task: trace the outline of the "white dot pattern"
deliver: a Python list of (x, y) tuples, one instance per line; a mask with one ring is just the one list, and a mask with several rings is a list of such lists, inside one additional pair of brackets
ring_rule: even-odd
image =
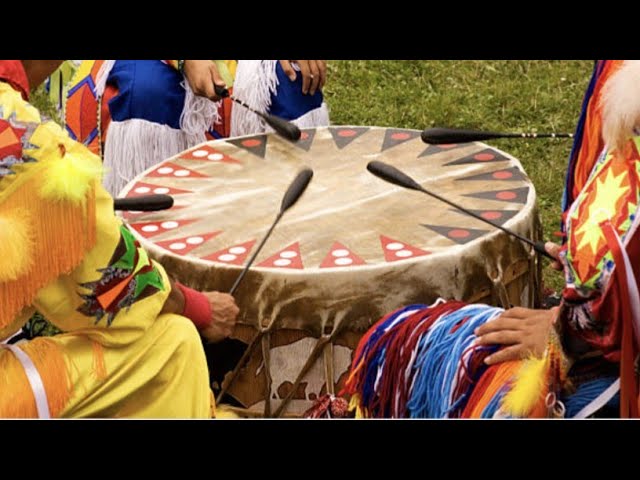
[(169, 248), (172, 250), (180, 250), (185, 249), (187, 245), (185, 243), (181, 242), (176, 242), (171, 244), (170, 244)]
[(179, 177), (185, 177), (190, 175), (190, 172), (187, 170), (182, 169), (180, 170), (175, 171), (174, 176)]
[(171, 167), (162, 167), (157, 170), (157, 171), (159, 174), (166, 175), (170, 174), (175, 170)]
[(197, 150), (193, 152), (192, 155), (197, 158), (201, 158), (207, 156), (208, 152), (209, 151), (203, 150)]
[(159, 227), (156, 225), (146, 225), (141, 228), (141, 230), (144, 232), (155, 232), (159, 230)]
[(170, 189), (165, 187), (159, 187), (154, 189), (154, 193), (157, 194), (165, 194), (169, 193)]
[(200, 236), (193, 236), (195, 237), (191, 237), (187, 238), (186, 242), (191, 245), (198, 245), (204, 242), (204, 238)]
[(342, 266), (349, 265), (353, 263), (353, 261), (351, 258), (345, 257), (341, 257), (343, 258), (339, 258), (335, 259), (334, 263), (337, 265)]
[(345, 257), (349, 255), (349, 251), (345, 249), (336, 249), (331, 252), (334, 257)]
[(165, 229), (173, 229), (177, 227), (178, 227), (179, 224), (177, 222), (173, 221), (166, 221), (161, 224), (161, 227)]
[(230, 262), (236, 259), (237, 257), (238, 256), (228, 253), (226, 254), (222, 254), (218, 256), (218, 260), (225, 262)]
[(142, 194), (150, 192), (151, 189), (148, 187), (143, 186), (135, 189), (136, 194), (137, 193), (141, 193)]
[(246, 252), (246, 248), (241, 246), (237, 246), (229, 249), (229, 253), (234, 254), (236, 255), (245, 253)]
[(386, 249), (389, 250), (394, 251), (403, 249), (405, 246), (404, 244), (397, 242), (393, 242), (388, 244), (387, 243)]
[(209, 154), (207, 158), (212, 161), (221, 161), (224, 157), (225, 156), (219, 153), (214, 153), (210, 155)]
[(400, 250), (394, 253), (398, 257), (404, 258), (412, 256), (413, 254), (411, 251), (407, 250)]
[(282, 252), (278, 255), (282, 258), (285, 259), (295, 258), (298, 255), (297, 252), (288, 250)]
[(290, 265), (292, 263), (291, 260), (290, 260), (286, 258), (279, 258), (274, 261), (274, 265), (277, 266), (282, 267)]

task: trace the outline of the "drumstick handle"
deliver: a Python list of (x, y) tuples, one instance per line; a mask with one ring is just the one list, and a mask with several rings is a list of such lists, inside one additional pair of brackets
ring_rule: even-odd
[(229, 292), (230, 296), (234, 294), (245, 275), (264, 245), (271, 234), (273, 230), (278, 223), (282, 217), (284, 212), (279, 212), (275, 220), (268, 231), (265, 235), (240, 274), (234, 283)]

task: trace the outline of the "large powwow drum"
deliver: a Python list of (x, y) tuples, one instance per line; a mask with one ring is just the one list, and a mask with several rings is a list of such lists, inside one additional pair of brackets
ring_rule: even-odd
[(236, 337), (252, 346), (248, 361), (228, 386), (228, 392), (243, 404), (247, 415), (300, 415), (321, 395), (334, 393), (343, 386), (357, 341), (372, 324), (392, 310), (411, 303), (431, 303), (439, 297), (504, 306), (519, 305), (533, 307), (538, 302), (540, 266), (529, 246), (428, 196), (385, 183), (365, 170), (369, 160), (381, 160), (400, 168), (429, 189), (533, 240), (541, 238), (533, 187), (516, 158), (480, 143), (433, 146), (423, 144), (419, 131), (372, 127), (330, 127), (304, 130), (301, 139), (294, 144), (273, 134), (213, 141), (194, 148), (157, 165), (132, 181), (122, 194), (129, 197), (158, 193), (174, 195), (176, 205), (168, 211), (124, 214), (134, 232), (151, 254), (178, 280), (198, 290), (228, 291), (278, 212), (284, 191), (303, 165), (311, 167), (316, 174), (302, 199), (283, 217), (235, 294), (241, 312)]

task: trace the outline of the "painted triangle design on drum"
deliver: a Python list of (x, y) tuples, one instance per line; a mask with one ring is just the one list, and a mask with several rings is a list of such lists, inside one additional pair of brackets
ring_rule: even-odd
[(267, 136), (263, 134), (264, 135), (260, 135), (247, 138), (225, 140), (229, 143), (248, 151), (257, 156), (264, 158), (265, 156), (267, 140)]
[(399, 145), (420, 136), (420, 131), (416, 131), (400, 129), (386, 129), (383, 143), (381, 148), (381, 152), (382, 152), (388, 149)]
[(421, 224), (424, 227), (428, 228), (437, 233), (448, 238), (450, 240), (459, 244), (465, 244), (474, 240), (482, 236), (488, 232), (487, 230), (474, 229), (468, 228), (452, 227)]
[(348, 145), (353, 141), (365, 133), (371, 128), (367, 127), (340, 127), (334, 128), (330, 127), (329, 129), (338, 148), (341, 149)]
[(459, 181), (521, 181), (526, 179), (520, 169), (516, 167), (506, 169), (498, 170), (491, 172), (455, 179)]
[(363, 259), (354, 253), (344, 245), (336, 241), (333, 244), (324, 260), (320, 265), (320, 268), (347, 267), (348, 266), (362, 265), (367, 263)]
[(290, 142), (294, 145), (306, 151), (309, 151), (313, 142), (316, 133), (316, 129), (301, 129), (301, 136), (299, 140), (295, 142)]
[(128, 197), (134, 197), (157, 194), (161, 194), (176, 195), (180, 194), (193, 193), (192, 191), (172, 187), (168, 187), (160, 185), (155, 185), (147, 183), (141, 182), (137, 182), (129, 191), (126, 196)]
[(216, 231), (214, 232), (206, 233), (188, 236), (171, 240), (154, 242), (155, 244), (173, 253), (181, 255), (185, 255), (189, 253), (193, 250), (221, 233), (223, 231)]
[[(470, 209), (468, 210), (488, 220), (490, 220), (499, 225), (502, 225), (515, 216), (520, 211), (514, 210), (474, 210)], [(456, 209), (451, 208), (450, 211), (460, 214), (468, 219), (470, 217), (462, 212)]]
[(171, 162), (164, 162), (155, 169), (146, 175), (146, 177), (157, 177), (178, 179), (185, 178), (208, 178), (209, 176)]
[(298, 269), (304, 269), (299, 247), (299, 242), (295, 242), (258, 264), (257, 266), (264, 267)]
[(239, 244), (237, 244), (204, 257), (201, 257), (205, 260), (235, 265), (243, 265), (251, 250), (256, 241), (255, 239)]
[(129, 226), (134, 229), (145, 238), (149, 238), (153, 236), (183, 227), (196, 221), (196, 219), (190, 219), (188, 220), (176, 220), (154, 221), (140, 222), (130, 223)]
[(509, 159), (497, 151), (489, 148), (485, 149), (447, 163), (443, 166), (449, 166), (465, 164), (476, 164), (483, 163), (504, 161)]
[(208, 145), (202, 145), (200, 146), (188, 151), (180, 156), (181, 159), (192, 160), (206, 161), (218, 163), (230, 163), (241, 164), (241, 162), (219, 151)]
[(440, 145), (430, 145), (416, 158), (420, 158), (426, 156), (438, 154), (443, 152), (448, 151), (465, 146), (465, 144), (444, 144)]
[(488, 199), (493, 200), (511, 203), (519, 203), (524, 204), (527, 200), (529, 189), (529, 187), (520, 187), (522, 188), (509, 189), (492, 191), (488, 191), (469, 194), (465, 194), (464, 196), (474, 198)]
[(380, 240), (385, 259), (388, 262), (397, 261), (415, 257), (427, 255), (431, 253), (422, 249), (386, 236), (384, 235), (380, 235)]

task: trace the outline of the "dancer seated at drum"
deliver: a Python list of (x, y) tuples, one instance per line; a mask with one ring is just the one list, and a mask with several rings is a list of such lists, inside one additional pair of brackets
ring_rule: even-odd
[(30, 79), (42, 78), (33, 65), (27, 64), (29, 75), (19, 61), (0, 60), (0, 341), (18, 329), (37, 310), (66, 333), (12, 345), (0, 344), (0, 417), (210, 417), (214, 404), (209, 386), (207, 366), (200, 338), (194, 324), (205, 334), (217, 340), (230, 334), (238, 311), (231, 296), (212, 292), (202, 295), (171, 283), (162, 267), (153, 261), (113, 212), (113, 200), (100, 185), (101, 159), (73, 140), (54, 122), (42, 120), (37, 110), (27, 102)]
[[(633, 61), (617, 66), (612, 74), (600, 76), (611, 64), (598, 64), (584, 104), (585, 110), (579, 126), (569, 174), (576, 181), (567, 183), (567, 189), (582, 184), (580, 193), (567, 193), (574, 200), (565, 213), (566, 242), (557, 255), (565, 271), (566, 283), (560, 308), (541, 310), (517, 308), (506, 311), (481, 305), (465, 305), (460, 302), (440, 302), (432, 306), (409, 306), (384, 318), (363, 338), (355, 357), (348, 390), (361, 414), (376, 416), (432, 416), (471, 417), (513, 416), (524, 417), (566, 414), (570, 417), (590, 414), (608, 404), (615, 407), (618, 375), (620, 379), (619, 414), (624, 417), (638, 417), (638, 389), (635, 365), (638, 358), (640, 303), (637, 284), (640, 279), (640, 267), (629, 259), (640, 256), (640, 217), (635, 215), (640, 195), (640, 137), (635, 136), (634, 129), (640, 126), (640, 63)], [(579, 177), (575, 172), (591, 166), (590, 174)], [(594, 149), (594, 142), (603, 146), (603, 150)], [(564, 405), (555, 402), (560, 397)]]
[(267, 127), (261, 118), (226, 99), (220, 102), (213, 85), (228, 86), (235, 96), (258, 111), (274, 114), (291, 121), (302, 127), (329, 125), (328, 112), (321, 92), (326, 76), (326, 62), (319, 60), (278, 61), (272, 60), (243, 61), (179, 60), (84, 60), (72, 81), (65, 110), (66, 127), (71, 136), (103, 157), (107, 172), (104, 185), (115, 196), (133, 178), (146, 169), (208, 139), (265, 132)]

